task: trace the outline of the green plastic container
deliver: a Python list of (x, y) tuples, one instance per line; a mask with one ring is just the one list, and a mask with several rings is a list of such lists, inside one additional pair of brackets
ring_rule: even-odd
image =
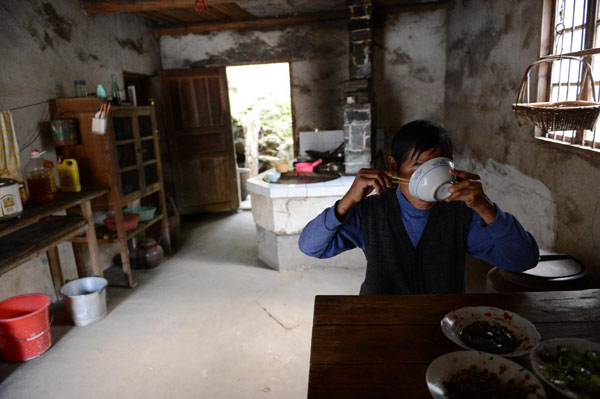
[(147, 222), (153, 219), (156, 211), (156, 207), (146, 206), (141, 206), (143, 207), (135, 208), (128, 208), (123, 210), (124, 213), (128, 213), (139, 214), (140, 216), (139, 222)]

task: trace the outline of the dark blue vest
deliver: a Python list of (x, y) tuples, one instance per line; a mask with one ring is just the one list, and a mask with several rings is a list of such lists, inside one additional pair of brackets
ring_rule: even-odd
[(361, 295), (419, 294), (442, 293), (462, 293), (465, 289), (465, 261), (467, 245), (467, 238), (472, 218), (472, 210), (462, 202), (439, 202), (431, 209), (427, 223), (417, 247), (414, 248), (402, 221), (395, 187), (380, 194), (367, 197), (359, 204), (362, 216), (361, 223), (364, 238), (367, 263), (366, 276), (360, 290)]

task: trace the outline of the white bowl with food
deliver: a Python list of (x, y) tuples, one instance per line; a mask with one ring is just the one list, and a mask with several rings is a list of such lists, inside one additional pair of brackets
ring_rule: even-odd
[(543, 399), (547, 397), (545, 391), (539, 380), (528, 370), (521, 365), (503, 357), (476, 351), (458, 351), (443, 355), (435, 359), (428, 367), (426, 374), (426, 381), (428, 389), (435, 399), (510, 397), (526, 399)]
[(577, 338), (556, 338), (543, 341), (530, 354), (532, 366), (538, 376), (555, 389), (570, 398), (577, 399), (589, 399), (600, 398), (600, 343)]
[(443, 332), (448, 338), (463, 348), (495, 354), (507, 357), (515, 357), (523, 355), (534, 349), (540, 341), (540, 334), (531, 322), (515, 313), (510, 311), (488, 306), (479, 306), (477, 307), (465, 307), (452, 311), (445, 315), (440, 324)]
[(448, 191), (454, 180), (454, 176), (450, 174), (449, 170), (454, 167), (451, 159), (444, 157), (438, 157), (429, 160), (422, 164), (411, 176), (408, 188), (411, 195), (424, 201), (430, 202), (443, 201), (451, 195)]

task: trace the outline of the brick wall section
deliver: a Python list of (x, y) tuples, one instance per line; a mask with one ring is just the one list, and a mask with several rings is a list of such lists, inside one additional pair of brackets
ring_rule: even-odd
[(373, 7), (372, 0), (345, 0), (350, 12), (350, 18), (348, 23), (350, 48), (349, 67), (350, 80), (346, 82), (344, 88), (346, 100), (344, 111), (345, 159), (346, 174), (355, 174), (362, 168), (368, 168), (371, 164), (371, 148), (373, 109), (372, 81), (371, 83), (373, 58), (372, 25), (372, 11)]

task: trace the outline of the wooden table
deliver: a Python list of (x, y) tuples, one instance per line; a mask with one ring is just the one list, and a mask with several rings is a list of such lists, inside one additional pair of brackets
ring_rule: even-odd
[[(20, 217), (0, 223), (0, 276), (29, 260), (46, 252), (56, 295), (60, 297), (59, 289), (64, 282), (58, 254), (57, 245), (85, 232), (85, 236), (89, 251), (93, 275), (102, 276), (102, 269), (99, 259), (98, 247), (90, 201), (109, 192), (108, 189), (86, 189), (76, 193), (60, 193), (56, 201), (40, 204), (27, 204)], [(80, 253), (75, 250), (78, 274), (80, 278), (89, 275)], [(81, 215), (72, 214), (73, 208), (79, 206)], [(68, 215), (55, 215), (68, 210)]]
[[(431, 398), (425, 382), (425, 374), (429, 363), (443, 354), (463, 349), (445, 337), (440, 328), (440, 321), (448, 311), (467, 306), (491, 306), (510, 310), (526, 318), (534, 324), (544, 339), (563, 337), (578, 337), (600, 342), (600, 289), (576, 291), (486, 294), (465, 294), (386, 296), (316, 296), (315, 301), (308, 392), (308, 398)], [(547, 398), (560, 398), (564, 397), (545, 384)], [(512, 359), (531, 369), (529, 356)]]

